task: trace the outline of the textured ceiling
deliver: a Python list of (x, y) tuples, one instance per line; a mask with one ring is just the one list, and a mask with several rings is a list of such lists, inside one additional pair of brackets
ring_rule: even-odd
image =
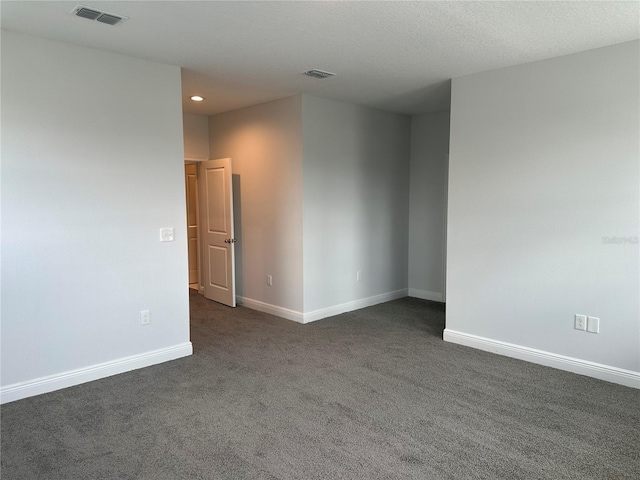
[[(299, 93), (306, 93), (408, 114), (447, 110), (449, 101), (449, 79), (481, 71), (563, 55), (640, 38), (639, 3), (607, 1), (539, 2), (515, 1), (491, 2), (470, 1), (372, 2), (294, 2), (134, 1), (20, 2), (1, 1), (2, 28), (183, 67), (183, 91), (185, 112), (212, 114)], [(113, 27), (68, 15), (78, 3), (130, 17), (123, 25)], [(303, 76), (299, 73), (312, 67), (338, 73), (337, 77), (321, 80)], [(197, 105), (186, 98), (195, 93), (205, 96), (206, 102)]]

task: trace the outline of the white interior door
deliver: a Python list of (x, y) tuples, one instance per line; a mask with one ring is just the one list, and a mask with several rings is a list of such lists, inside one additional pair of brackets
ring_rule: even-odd
[(234, 307), (236, 306), (235, 295), (234, 231), (233, 218), (231, 158), (199, 162), (199, 179), (201, 214), (200, 230), (201, 232), (203, 261), (204, 297)]

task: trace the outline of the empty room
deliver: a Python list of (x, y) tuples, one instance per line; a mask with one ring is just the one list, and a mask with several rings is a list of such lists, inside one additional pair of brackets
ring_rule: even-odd
[(1, 1), (1, 30), (0, 473), (6, 480), (103, 479), (634, 479), (640, 477), (640, 6), (638, 1), (85, 1)]

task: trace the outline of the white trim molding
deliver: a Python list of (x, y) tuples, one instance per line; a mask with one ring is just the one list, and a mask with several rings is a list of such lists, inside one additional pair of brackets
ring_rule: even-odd
[(160, 363), (191, 355), (193, 351), (191, 341), (177, 345), (115, 360), (83, 368), (68, 371), (28, 381), (1, 387), (0, 392), (0, 403), (6, 403), (41, 394), (73, 386)]
[(445, 341), (479, 349), (493, 353), (563, 370), (626, 386), (640, 389), (640, 372), (632, 371), (544, 351), (509, 343), (469, 334), (449, 329), (445, 329), (443, 337)]
[(302, 312), (295, 311), (249, 298), (240, 296), (236, 296), (236, 303), (248, 308), (262, 312), (268, 313), (282, 318), (304, 324)]
[(444, 302), (444, 298), (442, 293), (435, 292), (410, 288), (409, 288), (408, 292), (408, 296), (410, 297), (428, 300), (442, 303)]
[(302, 323), (308, 323), (329, 317), (386, 302), (408, 296), (408, 288), (394, 291), (381, 294), (337, 305), (304, 313)]
[(394, 291), (325, 308), (305, 313), (281, 307), (245, 297), (237, 296), (235, 301), (239, 304), (251, 309), (267, 313), (296, 322), (304, 324), (323, 319), (329, 317), (356, 310), (407, 296), (408, 289), (402, 289)]

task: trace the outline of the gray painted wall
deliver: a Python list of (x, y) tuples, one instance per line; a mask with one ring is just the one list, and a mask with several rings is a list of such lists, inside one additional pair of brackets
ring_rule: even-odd
[[(640, 142), (639, 99), (640, 43), (636, 41), (567, 56), (453, 79), (448, 215), (447, 329), (462, 332), (633, 371), (640, 371), (640, 261), (638, 239), (640, 212)], [(591, 334), (572, 328), (576, 312), (601, 318), (601, 334)], [(607, 243), (613, 238), (624, 239), (619, 243)]]
[(446, 193), (449, 141), (449, 112), (411, 116), (410, 202), (409, 217), (409, 295), (436, 301), (444, 301), (445, 288), (446, 228)]
[(209, 135), (208, 116), (192, 114), (183, 114), (184, 157), (185, 159), (196, 160), (205, 160), (209, 159)]
[[(209, 117), (210, 158), (232, 158), (236, 247), (236, 287), (238, 296), (302, 313), (303, 292), (302, 271), (302, 170), (301, 97), (295, 96)], [(267, 286), (266, 275), (273, 275), (273, 286)]]
[[(189, 343), (189, 319), (180, 68), (51, 41), (2, 30), (2, 387)], [(159, 243), (160, 227), (175, 227), (176, 242)], [(140, 310), (150, 309), (152, 324), (143, 327), (140, 323)]]
[[(410, 117), (304, 95), (302, 101), (304, 220), (304, 311), (308, 312), (407, 288)], [(356, 281), (356, 271), (362, 271), (362, 281)]]

